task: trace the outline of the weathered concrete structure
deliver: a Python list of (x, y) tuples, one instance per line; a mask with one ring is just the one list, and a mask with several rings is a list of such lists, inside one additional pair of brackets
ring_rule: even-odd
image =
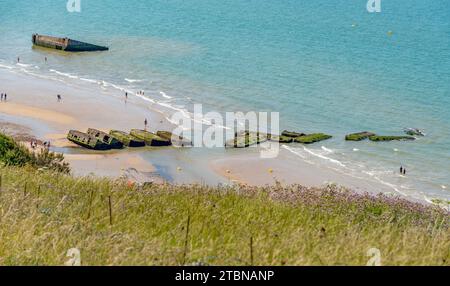
[(122, 131), (116, 130), (111, 130), (109, 134), (113, 136), (118, 140), (123, 143), (123, 145), (127, 146), (128, 147), (141, 147), (145, 146), (145, 144), (144, 140), (142, 140), (133, 136)]
[(122, 142), (113, 136), (111, 135), (96, 129), (90, 128), (89, 128), (87, 132), (87, 134), (96, 138), (103, 143), (109, 145), (111, 149), (120, 149), (124, 146)]
[(158, 146), (169, 146), (171, 145), (171, 141), (162, 138), (157, 135), (147, 131), (146, 130), (132, 129), (130, 132), (131, 135), (145, 141), (146, 145), (151, 146), (157, 147)]
[(48, 36), (43, 35), (33, 34), (32, 41), (34, 45), (53, 49), (60, 50), (68, 52), (75, 52), (98, 51), (105, 51), (109, 49), (108, 47), (100, 46), (78, 41), (67, 38), (63, 38)]
[(354, 133), (346, 135), (345, 140), (348, 141), (361, 141), (366, 139), (372, 136), (375, 136), (376, 134), (371, 132), (365, 131), (364, 132)]
[(70, 130), (67, 136), (68, 140), (76, 144), (89, 149), (98, 150), (108, 150), (112, 148), (109, 145), (104, 143), (100, 141), (96, 138), (88, 134), (78, 131), (74, 130)]
[(170, 141), (173, 146), (182, 147), (190, 147), (193, 145), (191, 141), (182, 137), (183, 136), (174, 136), (171, 132), (167, 131), (157, 131), (156, 135), (166, 140)]
[(263, 133), (254, 132), (246, 131), (242, 131), (244, 132), (237, 133), (235, 134), (235, 138), (227, 141), (225, 145), (226, 148), (246, 148), (253, 145), (258, 144), (265, 143), (268, 139), (268, 138), (267, 134)]

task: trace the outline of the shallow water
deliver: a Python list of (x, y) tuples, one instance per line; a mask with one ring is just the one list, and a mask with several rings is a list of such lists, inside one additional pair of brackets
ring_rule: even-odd
[[(300, 160), (308, 160), (328, 168), (389, 186), (395, 191), (450, 199), (450, 130), (450, 5), (447, 0), (424, 1), (420, 0), (382, 1), (382, 14), (368, 14), (365, 1), (308, 1), (242, 0), (222, 1), (216, 0), (106, 1), (82, 0), (82, 13), (67, 13), (64, 1), (36, 0), (0, 0), (0, 67), (75, 84), (80, 81), (113, 92), (145, 90), (148, 105), (158, 101), (160, 109), (168, 114), (177, 110), (192, 111), (192, 103), (203, 103), (205, 110), (232, 111), (268, 110), (280, 112), (281, 129), (294, 129), (306, 132), (324, 132), (334, 135), (334, 139), (312, 146), (292, 145), (282, 152), (290, 152)], [(47, 50), (31, 48), (31, 34), (36, 33), (59, 35), (110, 46), (111, 51), (104, 53), (65, 55)], [(342, 140), (346, 133), (368, 130), (382, 134), (401, 134), (404, 127), (418, 127), (426, 130), (427, 136), (414, 142), (375, 143), (369, 142), (348, 143)], [(407, 179), (395, 174), (401, 164), (408, 169)], [(21, 65), (14, 63), (19, 55), (21, 59)]]

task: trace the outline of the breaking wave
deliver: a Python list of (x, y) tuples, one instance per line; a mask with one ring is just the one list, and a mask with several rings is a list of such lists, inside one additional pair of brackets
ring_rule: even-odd
[(125, 82), (126, 81), (130, 83), (136, 83), (141, 82), (144, 80), (135, 79), (131, 79), (125, 78)]
[(161, 91), (160, 92), (161, 96), (167, 99), (172, 99), (172, 97), (167, 95), (165, 92)]

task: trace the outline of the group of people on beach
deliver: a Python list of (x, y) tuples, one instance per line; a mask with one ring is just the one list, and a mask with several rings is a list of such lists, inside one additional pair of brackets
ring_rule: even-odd
[(406, 167), (405, 169), (402, 165), (400, 168), (400, 174), (402, 175), (406, 175)]
[[(145, 92), (141, 90), (136, 93), (139, 95), (145, 95)], [(125, 92), (125, 99), (128, 99), (128, 92)]]
[(7, 94), (5, 93), (1, 93), (1, 101), (7, 101)]
[[(38, 146), (38, 142), (36, 140), (32, 140), (31, 139), (30, 144), (31, 149), (35, 150)], [(44, 143), (43, 141), (43, 146), (45, 149), (49, 149), (50, 147), (50, 141), (45, 141)]]

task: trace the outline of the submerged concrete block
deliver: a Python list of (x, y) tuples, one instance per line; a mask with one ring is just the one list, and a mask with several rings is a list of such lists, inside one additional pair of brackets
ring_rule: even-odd
[(37, 46), (59, 50), (69, 52), (77, 52), (100, 51), (105, 51), (110, 49), (108, 47), (100, 46), (79, 41), (67, 38), (63, 38), (41, 35), (37, 34), (33, 34), (32, 39), (33, 44)]

